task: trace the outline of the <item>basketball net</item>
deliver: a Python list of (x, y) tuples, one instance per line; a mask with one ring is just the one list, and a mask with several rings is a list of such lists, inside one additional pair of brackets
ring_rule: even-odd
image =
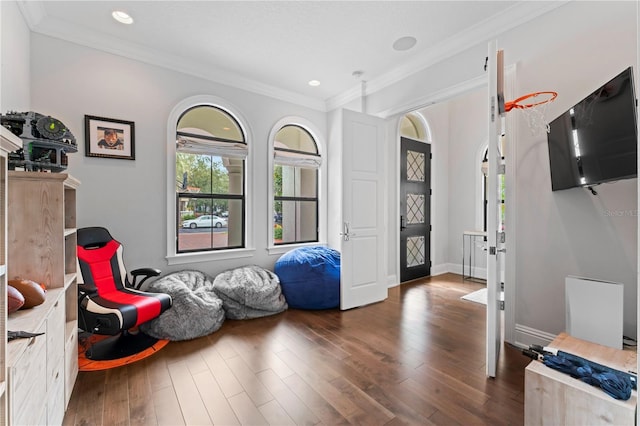
[(547, 91), (542, 92), (536, 92), (525, 95), (515, 100), (505, 104), (505, 111), (508, 112), (514, 108), (522, 111), (527, 119), (530, 130), (533, 136), (538, 135), (544, 132), (549, 133), (550, 129), (549, 121), (545, 117), (547, 107), (557, 96), (557, 92)]
[(548, 133), (550, 132), (550, 127), (549, 123), (545, 117), (546, 109), (549, 104), (548, 102), (534, 107), (521, 109), (528, 121), (529, 127), (532, 135), (539, 135), (545, 132)]

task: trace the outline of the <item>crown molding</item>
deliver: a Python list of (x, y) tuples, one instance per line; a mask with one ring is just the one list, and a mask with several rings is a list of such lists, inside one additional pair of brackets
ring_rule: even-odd
[[(322, 99), (311, 97), (246, 78), (214, 66), (153, 49), (104, 34), (97, 34), (89, 28), (71, 24), (53, 17), (47, 17), (42, 1), (19, 0), (18, 5), (23, 16), (31, 31), (109, 53), (190, 75), (210, 81), (324, 112), (334, 110), (362, 97), (362, 90), (360, 85), (354, 87), (327, 99)], [(463, 32), (440, 43), (412, 60), (407, 61), (400, 66), (376, 78), (367, 81), (366, 95), (373, 94), (433, 65), (462, 52), (484, 40), (488, 40), (496, 36), (559, 7), (572, 0), (561, 0), (545, 2), (531, 1), (520, 2), (488, 20), (482, 21)]]
[(176, 55), (170, 54), (101, 33), (97, 33), (89, 28), (71, 24), (54, 17), (48, 17), (40, 1), (21, 1), (21, 11), (30, 29), (34, 32), (105, 52), (201, 78), (212, 82), (229, 86), (324, 112), (326, 107), (324, 100), (303, 95), (240, 76), (234, 73), (213, 66)]
[(406, 114), (412, 111), (449, 100), (453, 97), (463, 94), (482, 87), (487, 84), (487, 76), (484, 74), (477, 77), (426, 95), (414, 99), (393, 107), (389, 109), (378, 112), (375, 115), (381, 118), (386, 118), (400, 114)]
[[(521, 2), (495, 16), (490, 19), (481, 22), (429, 49), (425, 53), (405, 62), (400, 66), (386, 73), (367, 82), (367, 95), (374, 93), (401, 81), (412, 75), (462, 52), (477, 44), (481, 41), (487, 41), (509, 30), (525, 23), (551, 11), (569, 2), (570, 0), (546, 2), (529, 1)], [(359, 86), (330, 98), (326, 102), (328, 111), (338, 108), (361, 97), (361, 91)]]
[(18, 7), (26, 22), (31, 31), (35, 31), (35, 29), (42, 21), (46, 16), (46, 12), (42, 2), (40, 1), (36, 1), (18, 0), (17, 3)]

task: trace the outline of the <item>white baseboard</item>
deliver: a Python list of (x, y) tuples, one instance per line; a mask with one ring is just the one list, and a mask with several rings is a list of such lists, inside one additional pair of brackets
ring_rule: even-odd
[(453, 273), (457, 274), (462, 275), (462, 268), (460, 264), (448, 263), (446, 264), (447, 268), (447, 272)]
[[(486, 268), (474, 267), (471, 272), (473, 278), (482, 279), (486, 280), (487, 272)], [(463, 274), (462, 265), (458, 264), (448, 263), (448, 272), (455, 273), (461, 275)], [(469, 272), (469, 266), (465, 264), (465, 276), (468, 276)]]
[(440, 265), (435, 265), (431, 267), (430, 271), (430, 275), (433, 276), (441, 275), (450, 272), (448, 268), (448, 264), (438, 264)]
[(526, 348), (533, 344), (544, 346), (548, 346), (556, 337), (556, 335), (539, 330), (519, 324), (515, 324), (515, 341), (513, 344), (519, 347)]
[[(430, 268), (430, 276), (435, 276), (444, 274), (450, 272), (449, 268), (449, 264), (442, 264), (440, 265), (435, 265)], [(387, 284), (388, 288), (392, 288), (400, 285), (399, 277), (395, 274), (387, 275)]]
[(388, 288), (392, 288), (398, 286), (400, 283), (398, 278), (397, 275), (393, 274), (387, 277), (387, 284)]
[[(446, 263), (434, 265), (430, 268), (430, 276), (436, 276), (441, 275), (447, 273), (452, 273), (462, 275), (462, 264)], [(487, 273), (486, 268), (473, 267), (473, 277), (486, 280)], [(387, 281), (388, 289), (399, 285), (399, 279), (396, 274), (392, 274), (387, 276)], [(468, 273), (468, 268), (466, 268)]]

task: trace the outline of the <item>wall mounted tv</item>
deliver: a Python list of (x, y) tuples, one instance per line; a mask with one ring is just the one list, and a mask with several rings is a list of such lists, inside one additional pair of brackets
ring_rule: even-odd
[(553, 191), (577, 187), (590, 187), (601, 183), (637, 177), (637, 109), (633, 80), (633, 69), (629, 67), (550, 123), (550, 131), (547, 138), (548, 144), (552, 186)]

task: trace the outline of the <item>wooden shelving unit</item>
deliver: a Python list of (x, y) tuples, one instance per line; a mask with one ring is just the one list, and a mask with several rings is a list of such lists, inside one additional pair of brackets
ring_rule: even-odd
[(7, 198), (8, 188), (8, 153), (15, 151), (22, 147), (22, 140), (0, 125), (0, 236), (0, 336), (2, 336), (2, 342), (0, 342), (0, 425), (4, 425), (8, 424), (7, 409), (7, 365), (6, 361), (7, 357), (7, 302), (6, 298), (7, 290), (7, 213), (8, 200)]
[(7, 346), (8, 394), (8, 416), (10, 424), (61, 424), (69, 401), (78, 372), (77, 353), (77, 332), (76, 191), (80, 184), (78, 180), (64, 173), (8, 171), (8, 253), (7, 274), (9, 278), (27, 279), (46, 285), (47, 291), (45, 303), (30, 309), (17, 311), (8, 318), (8, 329), (32, 332), (45, 332), (43, 336), (9, 342)]
[(76, 212), (76, 195), (80, 182), (68, 175), (64, 183), (64, 216), (65, 262), (63, 287), (65, 292), (65, 352), (65, 409), (69, 402), (78, 371), (78, 312), (77, 303), (78, 299), (77, 286), (77, 235)]

